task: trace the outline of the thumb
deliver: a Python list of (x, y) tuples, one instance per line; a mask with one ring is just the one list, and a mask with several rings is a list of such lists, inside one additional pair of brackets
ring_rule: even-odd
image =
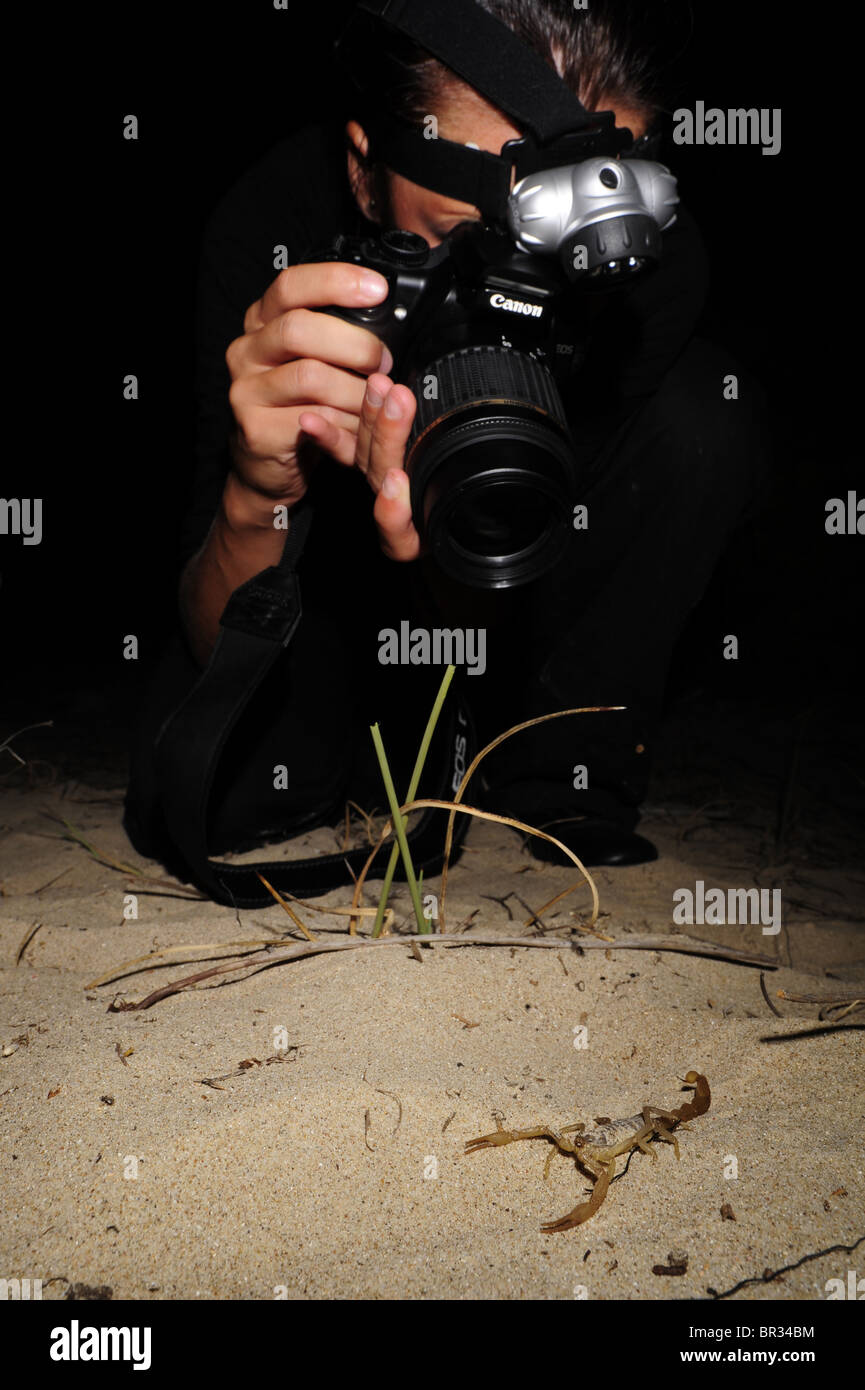
[(412, 519), (409, 478), (403, 470), (392, 468), (386, 473), (374, 504), (374, 518), (378, 528), (382, 551), (394, 561), (406, 562), (416, 559), (420, 553), (420, 539)]

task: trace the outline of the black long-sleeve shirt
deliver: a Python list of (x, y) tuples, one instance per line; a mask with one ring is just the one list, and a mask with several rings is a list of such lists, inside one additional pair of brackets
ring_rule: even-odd
[[(201, 545), (217, 509), (229, 466), (228, 443), (232, 426), (225, 350), (243, 332), (244, 313), (264, 292), (278, 273), (274, 266), (275, 248), (287, 247), (287, 264), (296, 264), (329, 244), (336, 234), (374, 231), (359, 211), (348, 184), (343, 126), (334, 123), (308, 128), (281, 141), (241, 177), (216, 208), (206, 227), (199, 272), (196, 330), (197, 443), (193, 499), (183, 528), (182, 551), (185, 559)], [(588, 358), (565, 405), (576, 441), (588, 458), (636, 407), (652, 394), (692, 334), (705, 300), (708, 286), (707, 258), (699, 232), (688, 211), (680, 204), (676, 224), (663, 235), (663, 262), (653, 274), (618, 293), (605, 309), (592, 338)], [(371, 521), (373, 494), (356, 472), (333, 465), (327, 480), (327, 505), (331, 519), (341, 510), (347, 526), (339, 533), (344, 545), (376, 544)], [(334, 542), (337, 530), (314, 527), (306, 549)], [(366, 526), (358, 515), (364, 487), (368, 496)]]

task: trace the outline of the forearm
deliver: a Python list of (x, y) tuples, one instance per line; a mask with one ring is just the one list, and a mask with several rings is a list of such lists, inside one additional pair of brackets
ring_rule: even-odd
[(245, 488), (232, 472), (227, 480), (219, 510), (203, 545), (187, 564), (180, 581), (179, 596), (181, 618), (192, 655), (201, 667), (207, 664), (219, 632), (219, 621), (230, 596), (241, 585), (267, 567), (278, 564), (288, 531), (274, 527), (274, 501)]

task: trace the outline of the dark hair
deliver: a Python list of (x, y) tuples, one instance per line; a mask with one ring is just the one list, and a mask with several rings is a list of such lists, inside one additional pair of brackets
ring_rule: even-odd
[[(649, 122), (657, 115), (660, 99), (658, 73), (644, 19), (646, 7), (623, 0), (591, 0), (587, 9), (576, 10), (571, 0), (475, 0), (479, 6), (507, 26), (559, 73), (589, 111), (598, 109), (601, 97), (636, 108)], [(388, 104), (407, 120), (420, 120), (457, 78), (436, 59), (401, 36), (391, 35), (383, 53), (392, 80), (379, 89), (388, 92)]]
[[(660, 74), (657, 54), (667, 0), (655, 0), (650, 7), (642, 0), (590, 0), (587, 9), (574, 9), (573, 0), (475, 0), (481, 8), (508, 26), (525, 44), (533, 49), (564, 79), (588, 110), (600, 110), (602, 101), (627, 106), (639, 112), (649, 125), (656, 119), (661, 105)], [(431, 55), (400, 34), (382, 33), (376, 46), (373, 80), (367, 82), (367, 91), (386, 94), (387, 108), (404, 119), (417, 123), (437, 107), (452, 85), (462, 80)], [(371, 178), (380, 207), (388, 203), (386, 181), (372, 144), (363, 171)], [(359, 121), (376, 110), (375, 97), (365, 96), (356, 111)], [(655, 11), (648, 23), (646, 9)]]

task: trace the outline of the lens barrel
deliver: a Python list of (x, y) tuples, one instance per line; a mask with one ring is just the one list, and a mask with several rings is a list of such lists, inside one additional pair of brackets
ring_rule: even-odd
[(426, 537), (431, 552), (442, 569), (458, 581), (479, 589), (513, 588), (539, 578), (563, 557), (571, 532), (576, 469), (561, 401), (550, 371), (526, 354), (497, 347), (473, 346), (440, 356), (420, 371), (415, 385), (418, 407), (407, 451), (415, 525)]

